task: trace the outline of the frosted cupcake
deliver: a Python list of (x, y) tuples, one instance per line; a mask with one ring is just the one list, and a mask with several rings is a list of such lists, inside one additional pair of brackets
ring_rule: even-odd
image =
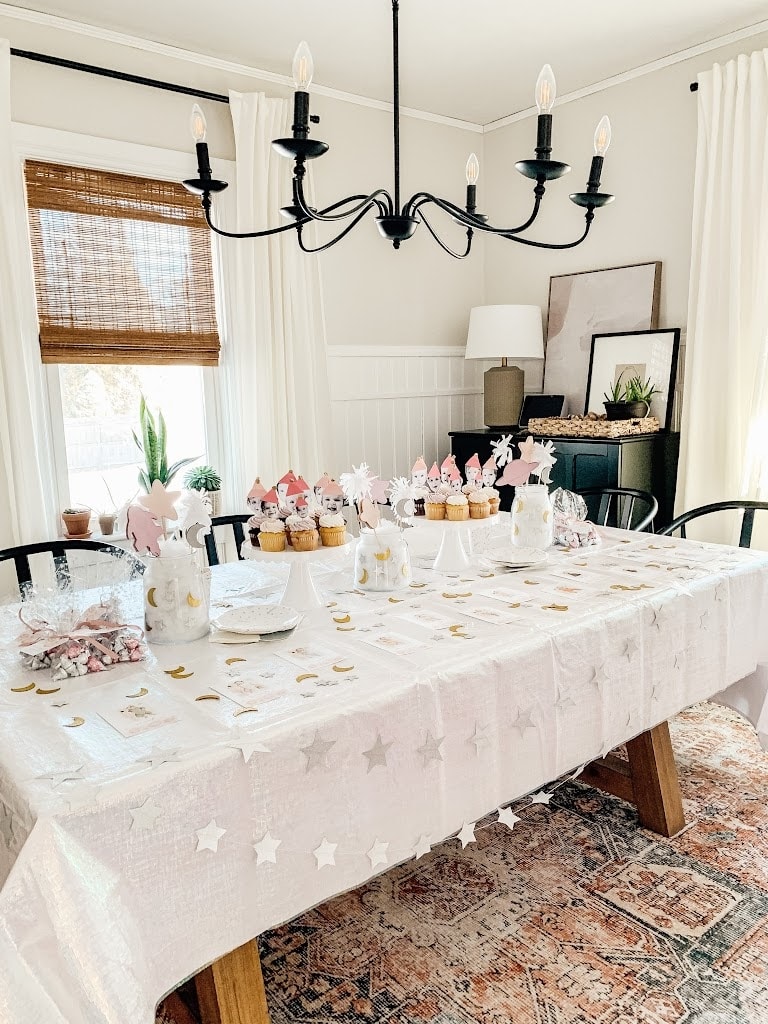
[(490, 517), (490, 504), (483, 490), (476, 490), (468, 496), (468, 505), (470, 518), (475, 519), (482, 519)]
[(499, 491), (493, 487), (485, 487), (483, 490), (488, 499), (490, 507), (490, 513), (492, 516), (499, 513), (500, 503), (500, 498)]
[(444, 520), (446, 513), (446, 496), (439, 493), (435, 493), (429, 495), (425, 500), (425, 507), (426, 519), (431, 520)]
[(446, 499), (446, 518), (451, 521), (465, 521), (470, 518), (469, 505), (467, 497), (460, 493), (449, 495)]
[(346, 528), (346, 523), (344, 517), (341, 513), (324, 513), (319, 518), (319, 532), (321, 543), (325, 546), (340, 546), (344, 544)]
[(286, 544), (285, 524), (280, 519), (265, 519), (261, 524), (258, 537), (259, 543), (262, 550), (272, 552), (280, 552), (285, 550)]
[(319, 535), (313, 519), (297, 515), (288, 516), (286, 523), (290, 542), (295, 551), (313, 551), (319, 546)]

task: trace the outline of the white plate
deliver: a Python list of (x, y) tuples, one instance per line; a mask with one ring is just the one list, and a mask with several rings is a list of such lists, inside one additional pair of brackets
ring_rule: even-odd
[(518, 547), (510, 545), (492, 549), (484, 553), (485, 558), (494, 563), (511, 567), (527, 568), (545, 563), (548, 559), (548, 553), (540, 549)]
[(217, 627), (230, 633), (251, 634), (269, 634), (293, 629), (300, 622), (302, 617), (300, 613), (291, 608), (280, 605), (251, 605), (228, 609), (220, 614), (216, 620)]

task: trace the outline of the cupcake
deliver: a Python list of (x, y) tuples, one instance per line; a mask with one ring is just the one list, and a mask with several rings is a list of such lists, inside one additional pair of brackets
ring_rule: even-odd
[(479, 490), (478, 485), (474, 482), (469, 482), (461, 488), (461, 493), (465, 494), (469, 499), (469, 496)]
[(499, 491), (493, 487), (487, 487), (483, 489), (488, 499), (490, 507), (490, 513), (492, 516), (499, 513), (500, 503), (500, 498)]
[(280, 519), (265, 519), (261, 524), (258, 537), (259, 543), (262, 550), (272, 552), (285, 551), (286, 543), (285, 525)]
[(319, 532), (321, 543), (325, 546), (340, 546), (344, 544), (346, 529), (346, 523), (344, 517), (341, 513), (323, 513), (319, 519)]
[(449, 495), (446, 499), (446, 518), (451, 521), (465, 521), (470, 518), (468, 498), (464, 495), (459, 493)]
[(253, 547), (258, 547), (258, 536), (260, 527), (264, 520), (264, 516), (260, 513), (255, 513), (246, 523), (251, 543)]
[(444, 520), (446, 512), (446, 496), (439, 493), (435, 493), (428, 496), (425, 500), (425, 507), (426, 519), (431, 520)]
[(470, 518), (475, 519), (482, 519), (490, 517), (490, 504), (483, 490), (476, 490), (468, 496), (468, 505)]
[(319, 546), (319, 535), (313, 519), (297, 515), (290, 515), (286, 522), (290, 542), (295, 551), (313, 551)]

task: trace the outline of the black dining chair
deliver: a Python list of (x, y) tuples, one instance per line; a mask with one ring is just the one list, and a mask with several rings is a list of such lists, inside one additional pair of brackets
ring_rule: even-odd
[(212, 530), (204, 537), (208, 562), (209, 566), (219, 565), (220, 561), (215, 534), (215, 527), (232, 526), (236, 547), (238, 560), (243, 560), (241, 549), (245, 539), (244, 526), (252, 516), (249, 514), (232, 514), (212, 518)]
[[(641, 490), (629, 488), (591, 487), (579, 489), (577, 493), (586, 499), (592, 521), (601, 526), (615, 526), (626, 530), (643, 531), (650, 528), (650, 532), (654, 532), (654, 521), (658, 511), (658, 501), (651, 493)], [(594, 517), (591, 513), (596, 503), (588, 499), (600, 497)], [(636, 506), (640, 502), (638, 510), (640, 518), (633, 522)]]
[(59, 539), (59, 540), (40, 542), (0, 550), (0, 562), (12, 560), (15, 564), (17, 583), (23, 600), (33, 587), (30, 556), (48, 553), (52, 554), (57, 586), (61, 589), (71, 588), (77, 569), (70, 563), (67, 553), (89, 551), (98, 553), (120, 561), (126, 571), (125, 578), (132, 580), (144, 574), (145, 566), (141, 560), (123, 548), (97, 541)]
[(660, 531), (660, 535), (671, 535), (679, 530), (682, 538), (686, 538), (686, 524), (695, 519), (718, 512), (730, 510), (742, 510), (743, 514), (740, 531), (739, 546), (748, 549), (751, 545), (755, 514), (757, 510), (768, 511), (768, 502), (764, 502), (738, 499), (713, 503), (698, 507), (681, 514), (668, 525)]

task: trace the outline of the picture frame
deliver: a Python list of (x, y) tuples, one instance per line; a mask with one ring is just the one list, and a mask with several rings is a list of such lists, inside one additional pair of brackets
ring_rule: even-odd
[(671, 427), (681, 332), (680, 328), (618, 332), (592, 335), (584, 413), (603, 413), (604, 393), (609, 392), (619, 375), (623, 373), (623, 381), (638, 374), (644, 381), (649, 377), (654, 384), (661, 392), (653, 396), (649, 415), (656, 416), (662, 429), (669, 431)]
[(652, 330), (657, 328), (661, 280), (661, 261), (644, 263), (558, 275), (550, 277), (549, 302), (544, 373), (544, 393), (564, 394), (566, 399), (565, 414), (580, 413), (584, 403), (593, 335), (614, 332)]

